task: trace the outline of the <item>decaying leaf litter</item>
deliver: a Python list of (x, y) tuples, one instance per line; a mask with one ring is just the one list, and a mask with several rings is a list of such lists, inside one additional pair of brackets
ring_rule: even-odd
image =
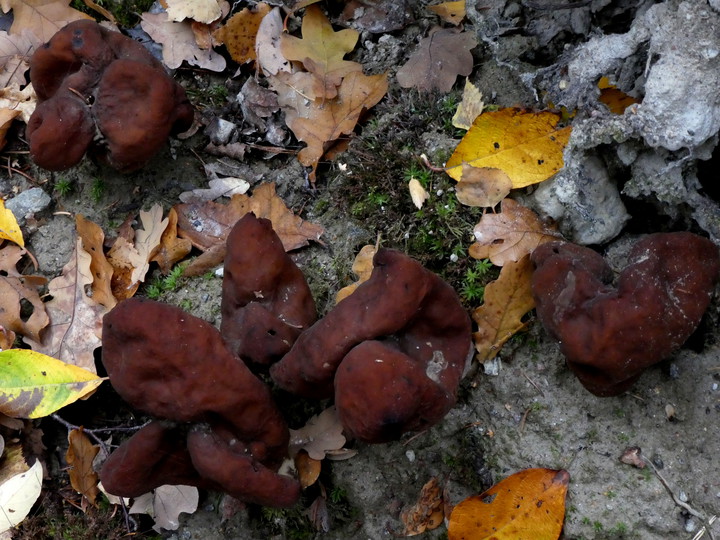
[[(203, 184), (219, 171), (222, 178), (244, 178), (252, 184), (275, 180), (278, 192), (289, 206), (312, 222), (316, 219), (326, 230), (322, 238), (326, 246), (297, 253), (302, 263), (318, 267), (318, 279), (330, 305), (330, 298), (342, 286), (354, 280), (348, 272), (352, 259), (362, 244), (376, 243), (376, 229), (387, 220), (413, 226), (400, 235), (389, 226), (380, 242), (403, 246), (457, 280), (454, 284), (459, 289), (461, 285), (463, 268), (473, 269), (465, 252), (472, 243), (471, 231), (477, 225), (473, 250), (481, 250), (482, 233), (493, 229), (491, 213), (480, 219), (476, 213), (468, 228), (459, 234), (456, 246), (435, 241), (432, 233), (454, 234), (438, 227), (450, 212), (459, 212), (453, 198), (444, 198), (437, 186), (447, 186), (443, 191), (452, 190), (453, 184), (440, 175), (422, 176), (428, 172), (419, 165), (418, 156), (427, 153), (432, 164), (442, 164), (458, 146), (460, 133), (449, 122), (455, 110), (431, 111), (439, 102), (436, 98), (427, 99), (422, 91), (403, 95), (398, 87), (395, 95), (392, 74), (415, 57), (399, 36), (416, 37), (419, 52), (426, 46), (422, 40), (434, 35), (431, 26), (444, 23), (444, 33), (475, 30), (479, 36), (489, 40), (488, 50), (473, 49), (474, 77), (481, 87), (492, 110), (519, 112), (518, 105), (541, 109), (519, 81), (515, 87), (494, 82), (499, 73), (512, 80), (517, 73), (503, 65), (508, 51), (519, 51), (522, 59), (518, 66), (530, 74), (528, 63), (541, 66), (554, 64), (531, 50), (530, 43), (541, 43), (550, 57), (559, 45), (568, 42), (567, 32), (575, 34), (576, 44), (585, 40), (590, 27), (603, 21), (607, 30), (626, 31), (615, 17), (627, 10), (638, 18), (647, 6), (624, 8), (612, 5), (603, 13), (603, 7), (582, 10), (535, 11), (535, 19), (521, 9), (518, 16), (507, 6), (478, 10), (469, 6), (464, 28), (453, 30), (456, 21), (451, 15), (439, 15), (446, 23), (431, 17), (419, 6), (388, 7), (379, 1), (377, 11), (367, 9), (363, 17), (346, 8), (334, 21), (380, 32), (360, 41), (357, 56), (351, 56), (365, 70), (389, 71), (390, 93), (374, 107), (370, 106), (370, 124), (364, 123), (361, 136), (352, 141), (347, 153), (328, 159), (330, 169), (321, 158), (331, 141), (344, 139), (349, 129), (336, 120), (338, 112), (354, 114), (357, 106), (339, 100), (326, 108), (331, 112), (316, 134), (304, 135), (302, 121), (297, 124), (297, 133), (292, 120), (295, 112), (301, 121), (303, 114), (313, 114), (302, 103), (293, 102), (292, 91), (281, 92), (281, 80), (293, 77), (290, 87), (331, 100), (334, 85), (328, 65), (311, 61), (295, 60), (300, 63), (284, 70), (281, 65), (273, 75), (283, 72), (291, 75), (280, 75), (276, 92), (286, 102), (274, 104), (267, 93), (262, 106), (239, 82), (227, 86), (256, 101), (253, 107), (238, 99), (234, 107), (256, 112), (256, 123), (245, 129), (244, 137), (232, 135), (225, 141), (215, 119), (231, 117), (232, 107), (220, 112), (210, 95), (198, 96), (207, 129), (187, 143), (170, 143), (178, 161), (172, 161), (168, 152), (133, 179), (118, 176), (87, 161), (71, 172), (77, 191), (69, 197), (53, 191), (57, 211), (69, 210), (102, 224), (102, 230), (123, 240), (117, 245), (115, 260), (118, 268), (124, 266), (125, 272), (118, 272), (114, 290), (126, 293), (137, 285), (138, 294), (143, 294), (137, 268), (144, 268), (152, 256), (144, 244), (143, 232), (162, 222), (164, 214), (147, 221), (137, 218), (140, 208), (152, 212), (150, 205), (132, 203), (145, 196), (149, 201), (158, 200), (166, 210), (177, 204), (179, 192), (205, 187)], [(691, 508), (699, 507), (708, 518), (713, 514), (711, 497), (700, 500), (696, 506), (696, 498), (703, 499), (702, 493), (712, 494), (718, 491), (709, 486), (697, 489), (711, 475), (712, 468), (700, 475), (694, 472), (713, 465), (703, 459), (703, 452), (686, 459), (669, 443), (688, 430), (703, 430), (702, 415), (691, 412), (703, 410), (703, 403), (712, 404), (714, 358), (684, 349), (666, 371), (658, 369), (645, 376), (636, 396), (626, 395), (611, 402), (595, 400), (575, 388), (577, 384), (563, 368), (562, 360), (534, 321), (530, 320), (529, 337), (519, 343), (515, 337), (499, 355), (503, 366), (497, 378), (475, 374), (468, 379), (459, 405), (441, 425), (407, 444), (386, 447), (359, 447), (358, 455), (324, 471), (318, 497), (313, 501), (307, 535), (313, 527), (346, 538), (358, 535), (381, 537), (389, 530), (400, 531), (407, 524), (402, 515), (418, 515), (417, 511), (400, 514), (400, 509), (409, 508), (416, 502), (422, 507), (436, 508), (433, 496), (417, 496), (433, 475), (449, 479), (443, 483), (451, 505), (483, 490), (513, 471), (540, 466), (568, 469), (572, 475), (565, 533), (569, 538), (657, 537), (677, 536), (685, 526), (689, 538), (703, 525), (699, 517), (677, 508), (651, 475), (640, 475), (614, 460), (625, 446), (636, 441), (662, 463), (668, 472), (663, 475), (678, 491), (690, 492)], [(107, 279), (92, 280), (93, 293), (89, 296), (82, 286), (83, 265), (63, 267), (72, 253), (80, 254), (75, 241), (56, 242), (54, 239), (72, 235), (72, 219), (60, 214), (40, 221), (32, 217), (22, 225), (29, 232), (31, 253), (34, 248), (39, 261), (39, 270), (48, 279), (60, 276), (75, 283), (75, 297), (83, 301), (78, 305), (105, 306), (96, 296), (96, 287), (107, 292)], [(166, 299), (177, 303), (194, 301), (193, 311), (215, 321), (211, 297), (218, 298), (218, 287), (209, 282), (184, 282), (180, 287), (171, 287), (164, 293)], [(306, 170), (290, 157), (283, 159), (283, 154), (273, 160), (256, 162), (253, 153), (287, 150), (287, 126), (300, 141), (292, 150), (307, 148), (301, 163), (310, 167), (310, 178), (318, 191), (310, 195), (304, 190)], [(187, 519), (188, 531), (197, 530), (204, 537), (226, 534), (237, 526), (232, 520), (219, 526), (216, 512), (197, 513)], [(370, 165), (382, 146), (383, 129), (410, 148), (400, 148), (400, 161), (396, 155), (385, 170), (381, 162), (375, 166), (385, 174), (378, 180)], [(308, 523), (303, 515), (284, 514), (263, 522), (261, 519), (249, 525), (287, 535), (289, 530), (302, 530)], [(202, 151), (202, 135), (206, 143), (209, 138), (215, 152), (217, 148), (227, 156), (231, 147), (235, 156), (245, 154), (245, 161), (231, 162), (226, 156), (217, 160), (201, 153), (201, 166), (196, 157), (183, 152), (184, 145), (198, 141), (193, 147)], [(215, 52), (205, 47), (206, 53), (189, 52), (186, 48), (183, 60), (192, 63), (188, 57), (205, 59), (204, 64), (191, 64), (207, 70), (215, 69), (222, 74)], [(322, 267), (317, 261), (328, 256), (324, 249), (336, 255), (341, 252), (341, 241), (347, 243), (341, 272)], [(502, 256), (505, 247), (517, 247), (512, 235), (490, 239), (490, 249), (483, 257)], [(415, 177), (428, 196), (418, 211), (413, 204), (406, 186)], [(332, 222), (333, 214), (327, 207), (337, 206), (345, 211), (341, 221), (345, 224), (348, 215), (361, 218), (360, 224), (340, 228)], [(528, 34), (518, 40), (504, 30), (493, 30), (487, 28), (499, 21), (511, 28), (518, 24)], [(79, 404), (76, 411), (66, 409), (78, 424), (90, 424), (90, 414)], [(529, 237), (558, 234), (541, 221), (534, 225)], [(479, 191), (482, 203), (506, 189), (495, 185)], [(433, 220), (433, 229), (423, 229), (402, 215), (419, 212), (419, 222)], [(487, 301), (504, 305), (511, 301), (489, 286)], [(644, 509), (639, 516), (624, 511), (619, 503), (630, 501)], [(88, 204), (88, 197), (99, 190), (95, 181), (101, 175), (106, 185), (98, 200)], [(162, 50), (177, 49), (181, 55), (185, 46), (194, 49), (185, 28), (185, 42)], [(18, 186), (14, 193), (28, 189), (16, 175), (8, 183), (8, 189)], [(283, 123), (274, 118), (272, 111), (285, 108), (286, 121), (291, 106), (290, 120)], [(205, 75), (187, 73), (189, 86), (199, 83)], [(172, 252), (178, 235), (167, 237), (163, 245)], [(120, 227), (128, 213), (140, 225)], [(187, 18), (182, 6), (165, 17)], [(354, 92), (362, 86), (351, 76), (347, 89)], [(126, 195), (113, 191), (113, 183), (128, 186)], [(692, 2), (671, 3), (670, 9), (687, 9)], [(478, 157), (462, 155), (457, 162), (464, 166)], [(339, 201), (332, 188), (338, 189), (351, 200)], [(393, 124), (399, 119), (409, 127), (404, 132)], [(413, 132), (410, 128), (415, 117), (423, 125)], [(73, 349), (92, 351), (91, 341)], [(456, 79), (456, 105), (463, 79)], [(131, 211), (114, 211), (119, 205), (130, 204)], [(590, 144), (612, 166), (603, 149)], [(213, 266), (209, 263), (198, 272), (207, 275)], [(712, 438), (697, 443), (697, 448), (712, 444)], [(213, 32), (195, 28), (195, 37)], [(84, 247), (98, 244), (96, 240), (84, 239)], [(706, 389), (700, 397), (691, 383)], [(24, 162), (11, 163), (10, 168), (22, 169)], [(510, 269), (520, 256), (501, 266)], [(231, 54), (231, 60), (241, 65), (244, 61)], [(596, 87), (606, 95), (606, 82)], [(412, 25), (407, 17), (408, 12), (417, 18)], [(471, 198), (478, 196), (477, 188), (470, 189)], [(210, 252), (212, 245), (194, 248)], [(44, 174), (41, 171), (33, 171), (33, 179)], [(304, 11), (296, 14), (298, 27)], [(300, 28), (293, 35), (306, 37)], [(323, 188), (328, 196), (323, 209)], [(522, 150), (521, 141), (510, 146)], [(342, 81), (358, 71), (343, 74)], [(359, 108), (373, 101), (359, 101)], [(170, 165), (175, 166), (171, 175), (166, 174)], [(608, 104), (616, 114), (620, 108)], [(470, 303), (469, 308), (476, 308), (479, 302)], [(196, 21), (208, 25), (214, 20)], [(580, 402), (588, 405), (576, 411)], [(504, 172), (515, 182), (510, 170)], [(456, 1), (447, 10), (457, 9)], [(425, 234), (422, 244), (416, 237)], [(366, 46), (373, 45), (376, 56)], [(542, 219), (553, 212), (540, 213)], [(524, 235), (520, 247), (529, 240)], [(558, 111), (567, 123), (566, 113)], [(710, 333), (704, 339), (713, 343)], [(343, 83), (336, 90), (341, 96)], [(464, 174), (458, 186), (467, 180)], [(555, 96), (548, 96), (550, 101), (557, 101)], [(506, 140), (492, 140), (501, 145)], [(562, 232), (568, 234), (567, 223)], [(676, 411), (670, 416), (668, 407)], [(461, 51), (454, 58), (463, 58)]]

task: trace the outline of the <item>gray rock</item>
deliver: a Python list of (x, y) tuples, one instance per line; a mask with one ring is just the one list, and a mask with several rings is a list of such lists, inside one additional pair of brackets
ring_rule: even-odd
[(12, 211), (19, 223), (23, 224), (26, 216), (38, 213), (47, 208), (51, 202), (51, 197), (45, 193), (43, 189), (39, 187), (34, 187), (22, 192), (13, 198), (6, 201), (5, 207)]

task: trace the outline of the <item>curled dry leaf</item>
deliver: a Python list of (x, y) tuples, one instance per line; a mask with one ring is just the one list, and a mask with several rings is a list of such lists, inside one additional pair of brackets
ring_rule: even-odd
[(416, 208), (421, 209), (426, 200), (429, 198), (429, 194), (422, 185), (416, 178), (412, 177), (408, 184), (408, 189), (410, 193), (412, 201)]
[(478, 326), (478, 330), (473, 336), (477, 353), (477, 357), (480, 362), (485, 362), (495, 357), (504, 343), (516, 333), (526, 326), (521, 320), (535, 305), (532, 294), (531, 286), (532, 266), (528, 254), (516, 262), (510, 261), (503, 266), (498, 279), (485, 286), (484, 304), (473, 311), (472, 316)]
[(93, 445), (89, 438), (85, 435), (83, 429), (80, 428), (71, 430), (68, 435), (68, 441), (69, 445), (66, 454), (66, 460), (69, 467), (69, 474), (71, 485), (76, 491), (86, 497), (91, 504), (95, 505), (97, 496), (99, 494), (98, 483), (98, 476), (93, 467), (93, 461), (99, 451), (99, 446)]
[(482, 94), (476, 86), (466, 78), (462, 99), (452, 119), (453, 126), (462, 129), (469, 130), (475, 120), (482, 112), (484, 108), (484, 103), (482, 99)]
[(352, 271), (358, 278), (356, 282), (341, 289), (336, 296), (336, 304), (345, 298), (354, 292), (359, 285), (369, 279), (373, 268), (373, 260), (378, 248), (376, 245), (365, 245), (360, 251), (353, 262)]
[(414, 536), (436, 528), (443, 523), (444, 517), (443, 491), (439, 481), (436, 477), (432, 477), (423, 487), (417, 502), (413, 506), (402, 511), (400, 518), (404, 526), (401, 536)]
[(510, 261), (517, 261), (534, 250), (539, 244), (563, 238), (555, 227), (544, 223), (533, 211), (523, 206), (512, 199), (507, 198), (502, 201), (501, 212), (496, 214), (486, 213), (474, 229), (475, 243), (470, 246), (469, 252), (472, 257), (480, 260), (488, 258), (497, 266), (501, 266)]
[(397, 73), (397, 80), (401, 87), (406, 88), (414, 87), (429, 92), (436, 90), (445, 93), (450, 91), (459, 75), (467, 76), (471, 73), (473, 65), (473, 58), (470, 52), (477, 44), (477, 40), (474, 34), (470, 32), (459, 32), (453, 29), (442, 29), (436, 27), (430, 30), (429, 36), (422, 40), (405, 65), (401, 67)]
[(114, 269), (105, 256), (103, 250), (105, 237), (102, 228), (78, 214), (76, 218), (76, 231), (82, 242), (82, 247), (91, 256), (90, 271), (93, 277), (92, 286), (92, 298), (98, 303), (111, 310), (116, 305), (117, 301), (113, 295), (111, 286)]
[(294, 462), (298, 475), (298, 479), (303, 489), (307, 488), (315, 483), (319, 477), (321, 470), (321, 460), (311, 458), (305, 450), (300, 450), (295, 457)]
[(505, 198), (510, 192), (512, 188), (512, 182), (505, 172), (500, 169), (485, 167), (474, 167), (464, 162), (462, 166), (462, 176), (456, 187), (456, 196), (462, 204), (474, 207), (493, 207)]
[[(0, 252), (0, 271), (4, 274), (0, 276), (0, 326), (7, 332), (14, 332), (32, 340), (39, 340), (41, 330), (47, 326), (49, 321), (45, 305), (40, 298), (39, 291), (47, 282), (45, 277), (20, 274), (16, 268), (18, 262), (27, 251), (15, 245), (6, 245)], [(33, 307), (32, 315), (25, 319), (21, 316), (21, 309), (22, 301), (29, 302)]]
[(158, 264), (163, 275), (168, 275), (175, 264), (183, 259), (188, 255), (192, 248), (191, 242), (187, 239), (178, 237), (177, 226), (178, 217), (175, 209), (171, 208), (167, 217), (168, 223), (161, 237), (158, 251), (155, 254), (150, 260)]
[(466, 499), (457, 505), (451, 513), (448, 528), (448, 540), (477, 539), (475, 540), (516, 540), (522, 538), (531, 538), (535, 540), (557, 540), (561, 534), (565, 513), (565, 501), (570, 477), (566, 470), (537, 469), (525, 469), (510, 476), (483, 493)]
[(561, 117), (549, 111), (534, 112), (513, 108), (507, 108), (497, 111), (487, 111), (478, 116), (446, 164), (446, 173), (458, 181), (462, 172), (462, 163), (466, 162), (476, 167), (489, 167), (502, 169), (512, 180), (513, 188), (519, 188), (541, 182), (551, 177), (563, 167), (563, 151), (570, 137), (571, 127), (556, 129)]

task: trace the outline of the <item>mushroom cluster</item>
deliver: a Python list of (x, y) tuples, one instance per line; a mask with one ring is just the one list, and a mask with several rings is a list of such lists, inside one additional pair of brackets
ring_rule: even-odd
[(628, 264), (615, 280), (614, 273), (602, 257), (591, 249), (569, 243), (553, 242), (542, 244), (531, 255), (535, 268), (532, 279), (532, 288), (538, 316), (546, 330), (557, 340), (570, 368), (587, 389), (597, 396), (619, 395), (630, 387), (646, 368), (666, 358), (679, 348), (695, 330), (708, 306), (720, 273), (720, 258), (717, 246), (709, 240), (688, 232), (650, 234), (636, 243), (629, 255)]
[(333, 397), (346, 435), (372, 443), (398, 439), (404, 432), (424, 430), (438, 422), (455, 403), (458, 385), (472, 353), (470, 320), (453, 289), (414, 260), (397, 251), (382, 249), (377, 252), (371, 277), (317, 323), (315, 305), (305, 279), (284, 250), (269, 221), (249, 214), (238, 221), (229, 235), (224, 269), (221, 330), (175, 307), (148, 300), (130, 299), (120, 303), (104, 317), (102, 360), (114, 388), (130, 405), (157, 418), (120, 446), (106, 461), (100, 474), (104, 487), (113, 495), (136, 496), (162, 484), (185, 484), (222, 490), (242, 500), (270, 506), (292, 506), (300, 494), (298, 482), (276, 472), (288, 450), (288, 428), (272, 400), (268, 390), (245, 364), (258, 368), (271, 365), (271, 375), (282, 388), (306, 397)]
[(192, 124), (194, 113), (182, 87), (169, 77), (161, 63), (139, 43), (117, 32), (107, 30), (93, 21), (79, 20), (66, 25), (32, 55), (30, 62), (30, 78), (38, 97), (38, 104), (28, 123), (27, 130), (31, 156), (39, 166), (56, 172), (77, 165), (88, 150), (120, 171), (130, 172), (143, 166), (162, 146), (170, 135), (187, 130)]

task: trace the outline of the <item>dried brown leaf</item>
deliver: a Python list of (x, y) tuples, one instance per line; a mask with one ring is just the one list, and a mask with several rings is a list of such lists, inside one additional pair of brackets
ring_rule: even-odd
[(69, 6), (70, 0), (0, 0), (0, 6), (4, 12), (13, 11), (13, 23), (10, 29), (9, 34), (21, 34), (25, 29), (30, 31), (42, 42), (46, 42), (59, 30), (72, 21), (83, 19), (92, 19), (91, 17)]
[(465, 205), (475, 207), (493, 207), (503, 200), (510, 192), (512, 188), (512, 181), (505, 172), (500, 169), (487, 167), (476, 167), (464, 162), (462, 168), (462, 176), (456, 187), (456, 194), (459, 201)]
[(117, 302), (112, 293), (112, 278), (114, 270), (112, 265), (105, 256), (103, 248), (105, 236), (101, 227), (78, 214), (76, 218), (76, 231), (82, 242), (83, 249), (91, 256), (90, 271), (93, 277), (92, 288), (92, 299), (109, 309), (113, 308)]
[(82, 428), (71, 430), (68, 435), (69, 446), (65, 456), (69, 467), (68, 471), (72, 487), (79, 493), (86, 497), (91, 504), (95, 505), (97, 496), (99, 494), (98, 483), (99, 479), (97, 474), (93, 468), (93, 461), (99, 451), (99, 446), (95, 446), (85, 434)]
[(291, 454), (300, 450), (306, 451), (310, 458), (317, 460), (324, 459), (326, 451), (342, 449), (347, 439), (342, 434), (343, 428), (334, 405), (318, 414), (309, 419), (305, 426), (298, 430), (290, 430), (290, 442)]
[(262, 1), (252, 10), (245, 8), (228, 19), (224, 25), (214, 32), (214, 37), (224, 44), (232, 59), (237, 63), (242, 64), (256, 60), (255, 44), (260, 25), (264, 17), (270, 12), (272, 7)]
[(192, 249), (192, 244), (187, 238), (178, 238), (177, 226), (178, 218), (176, 208), (171, 208), (167, 217), (168, 223), (162, 235), (159, 248), (157, 252), (150, 260), (158, 264), (163, 275), (167, 275), (175, 264), (186, 257)]
[[(40, 331), (48, 325), (49, 319), (44, 304), (39, 295), (39, 291), (46, 283), (45, 277), (22, 275), (17, 271), (16, 265), (26, 252), (23, 248), (15, 245), (6, 245), (0, 252), (0, 270), (4, 275), (0, 275), (0, 325), (6, 331), (14, 332), (32, 340), (40, 340)], [(24, 320), (21, 314), (21, 304), (23, 300), (32, 304), (32, 314)]]
[(438, 478), (434, 477), (423, 486), (417, 502), (411, 507), (406, 509), (401, 512), (400, 519), (404, 526), (401, 536), (414, 536), (436, 528), (443, 523), (444, 517), (443, 491)]

